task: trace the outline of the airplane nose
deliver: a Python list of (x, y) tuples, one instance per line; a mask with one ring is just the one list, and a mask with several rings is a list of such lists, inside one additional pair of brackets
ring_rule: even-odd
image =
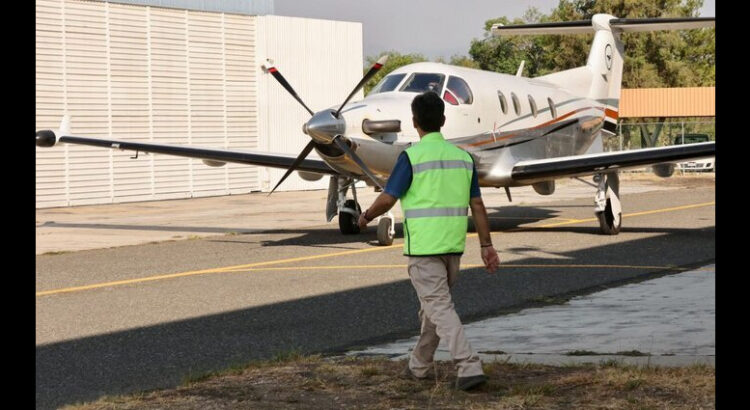
[(317, 112), (303, 127), (303, 132), (313, 138), (317, 143), (330, 144), (333, 138), (337, 135), (343, 135), (345, 131), (346, 125), (343, 117), (337, 118), (335, 116), (335, 111), (330, 109)]

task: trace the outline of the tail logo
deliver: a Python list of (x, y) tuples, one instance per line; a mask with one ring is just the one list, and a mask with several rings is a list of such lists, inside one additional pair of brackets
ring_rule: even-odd
[(608, 70), (611, 70), (612, 62), (612, 48), (610, 44), (607, 44), (605, 48), (605, 63)]

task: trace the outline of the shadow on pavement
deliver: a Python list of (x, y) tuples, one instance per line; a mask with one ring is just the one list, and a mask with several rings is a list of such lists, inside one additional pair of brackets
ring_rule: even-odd
[[(251, 360), (271, 358), (276, 354), (297, 349), (304, 353), (337, 351), (417, 334), (419, 326), (417, 315), (418, 302), (405, 272), (403, 281), (252, 308), (45, 345), (36, 346), (36, 390), (37, 408), (50, 408), (109, 395), (179, 385), (187, 375), (222, 369)], [(603, 269), (507, 268), (488, 276), (483, 269), (464, 269), (453, 292), (457, 310), (465, 322), (497, 315), (543, 297), (586, 293), (626, 281), (675, 272), (619, 268)], [(655, 230), (662, 233), (653, 237), (598, 246), (561, 254), (569, 264), (586, 264), (676, 266), (692, 267), (705, 265), (715, 258), (715, 228)], [(559, 264), (561, 259), (534, 257), (515, 261), (514, 264)], [(576, 231), (580, 228), (564, 228), (565, 231)], [(548, 212), (539, 209), (540, 217)]]

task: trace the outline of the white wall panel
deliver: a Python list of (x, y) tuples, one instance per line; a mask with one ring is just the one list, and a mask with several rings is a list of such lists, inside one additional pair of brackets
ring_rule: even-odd
[[(36, 128), (57, 130), (63, 115), (70, 115), (72, 135), (242, 150), (298, 153), (310, 139), (300, 131), (309, 114), (268, 74), (259, 67), (270, 57), (311, 108), (318, 110), (340, 103), (362, 76), (362, 43), (361, 24), (274, 16), (249, 16), (79, 0), (36, 0)], [(37, 207), (47, 207), (245, 193), (255, 190), (269, 190), (284, 171), (237, 164), (216, 168), (205, 166), (200, 160), (141, 153), (133, 160), (135, 153), (63, 144), (50, 148), (37, 148)], [(327, 178), (316, 183), (304, 182), (294, 173), (280, 189), (327, 188)]]
[[(363, 76), (362, 35), (361, 23), (344, 22), (279, 16), (258, 16), (258, 65), (269, 64), (265, 59), (273, 59), (273, 64), (289, 82), (309, 108), (315, 111), (340, 105)], [(302, 133), (302, 126), (310, 117), (309, 113), (269, 74), (256, 70), (259, 74), (259, 86), (262, 98), (270, 109), (260, 112), (261, 133), (269, 136), (267, 143), (263, 145), (269, 152), (298, 154), (309, 141), (309, 137)], [(278, 190), (326, 189), (328, 185), (327, 176), (316, 182), (303, 181), (295, 172), (287, 178)], [(270, 190), (283, 175), (284, 170), (267, 168), (265, 179), (261, 184), (264, 190)], [(361, 90), (353, 99), (364, 98)], [(309, 157), (317, 159), (317, 154), (313, 151)]]

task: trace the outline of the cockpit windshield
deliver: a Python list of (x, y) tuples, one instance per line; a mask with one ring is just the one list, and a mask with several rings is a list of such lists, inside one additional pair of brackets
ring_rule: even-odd
[(428, 91), (435, 91), (439, 96), (445, 79), (445, 75), (434, 73), (413, 73), (406, 81), (404, 85), (401, 87), (400, 91), (407, 92), (415, 92), (420, 93)]
[(377, 94), (377, 93), (393, 91), (399, 84), (406, 74), (393, 74), (384, 77), (370, 92), (369, 94)]

